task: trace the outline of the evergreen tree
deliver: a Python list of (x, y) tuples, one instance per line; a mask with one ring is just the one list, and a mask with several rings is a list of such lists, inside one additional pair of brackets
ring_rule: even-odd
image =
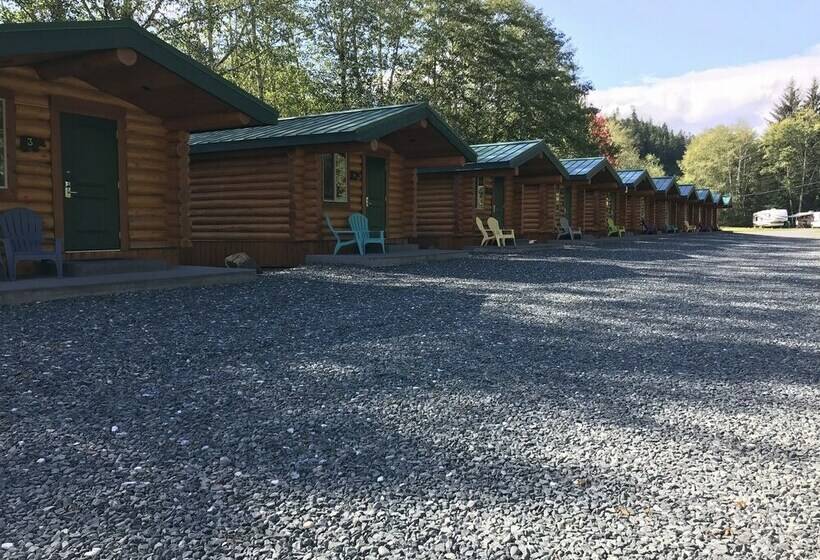
[(807, 90), (803, 105), (804, 108), (812, 110), (816, 113), (820, 114), (820, 85), (817, 78), (814, 78), (808, 90)]
[(678, 163), (683, 157), (691, 137), (683, 132), (677, 132), (670, 130), (666, 124), (657, 125), (651, 120), (642, 120), (633, 109), (629, 117), (624, 119), (616, 118), (621, 125), (626, 128), (633, 139), (640, 158), (646, 158), (651, 155), (656, 157), (667, 175), (680, 175), (681, 173)]
[(795, 114), (801, 107), (801, 93), (799, 89), (796, 85), (794, 79), (791, 79), (786, 87), (780, 99), (771, 112), (771, 116), (774, 122), (778, 122), (786, 118)]

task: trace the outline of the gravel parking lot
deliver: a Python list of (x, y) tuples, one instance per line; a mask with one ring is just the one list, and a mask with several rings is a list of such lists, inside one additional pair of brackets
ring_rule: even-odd
[(567, 243), (553, 248), (386, 270), (304, 268), (268, 274), (250, 285), (133, 294), (0, 308), (0, 558), (261, 558), (756, 558), (820, 559), (820, 240), (693, 234), (592, 245)]

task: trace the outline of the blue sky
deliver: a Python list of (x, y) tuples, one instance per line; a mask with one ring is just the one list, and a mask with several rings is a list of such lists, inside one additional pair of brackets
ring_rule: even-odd
[[(582, 3), (565, 0), (531, 0), (571, 39), (584, 75), (600, 91), (592, 98), (598, 105), (620, 104), (631, 98), (639, 111), (643, 102), (647, 102), (646, 112), (652, 112), (648, 105), (671, 104), (666, 111), (658, 111), (654, 117), (681, 110), (687, 99), (657, 99), (658, 94), (669, 98), (671, 86), (654, 92), (634, 89), (672, 79), (704, 79), (714, 88), (735, 87), (753, 88), (760, 98), (754, 103), (740, 95), (737, 100), (743, 107), (730, 103), (724, 108), (727, 125), (740, 120), (761, 128), (764, 110), (793, 74), (800, 86), (820, 71), (820, 1), (798, 0), (765, 1), (713, 0), (664, 1), (632, 0), (589, 0)], [(678, 126), (694, 131), (722, 122), (719, 116), (700, 115), (679, 119)], [(760, 84), (749, 81), (757, 73)], [(698, 95), (694, 90), (686, 95)]]

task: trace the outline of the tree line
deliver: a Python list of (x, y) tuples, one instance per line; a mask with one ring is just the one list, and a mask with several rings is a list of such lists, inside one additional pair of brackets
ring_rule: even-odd
[(811, 210), (820, 211), (820, 86), (816, 78), (803, 92), (791, 80), (771, 112), (771, 119), (763, 132), (759, 134), (748, 125), (719, 126), (706, 131), (693, 138), (681, 162), (683, 180), (705, 185), (734, 195), (733, 208), (726, 211), (724, 222), (730, 225), (750, 225), (753, 212), (771, 207), (784, 208), (793, 213)]
[(0, 0), (0, 17), (5, 21), (107, 20), (129, 18), (227, 78), (278, 108), (283, 116), (423, 100), (431, 103), (470, 143), (542, 137), (560, 155), (591, 155), (596, 151), (588, 130), (594, 110), (585, 103), (591, 85), (580, 77), (578, 64), (567, 37), (541, 12), (522, 0), (254, 0)]

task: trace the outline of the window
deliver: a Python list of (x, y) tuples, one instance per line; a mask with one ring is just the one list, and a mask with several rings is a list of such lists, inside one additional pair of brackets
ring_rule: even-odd
[(6, 109), (6, 100), (1, 98), (0, 99), (0, 190), (9, 188), (7, 168), (8, 163), (6, 125), (7, 124)]
[(609, 218), (615, 218), (616, 208), (616, 193), (607, 193), (606, 198), (607, 214)]
[(343, 153), (333, 153), (331, 154), (322, 154), (321, 159), (323, 194), (323, 200), (327, 202), (348, 202), (348, 173), (347, 156)]
[(477, 177), (474, 179), (475, 191), (475, 209), (485, 209), (485, 203), (486, 191), (484, 181), (484, 177)]

